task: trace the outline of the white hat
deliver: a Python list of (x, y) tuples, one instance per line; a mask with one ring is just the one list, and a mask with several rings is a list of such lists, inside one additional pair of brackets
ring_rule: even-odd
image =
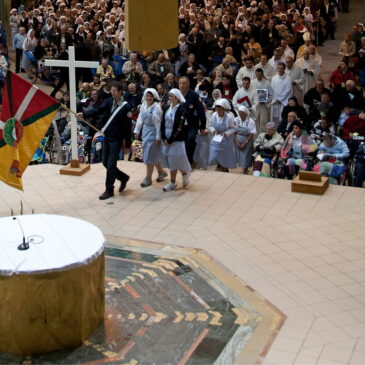
[(157, 89), (151, 88), (146, 88), (143, 95), (142, 101), (143, 103), (146, 99), (146, 97), (147, 93), (151, 93), (153, 96), (155, 100), (156, 101), (160, 101), (160, 98), (156, 90)]
[(216, 100), (213, 106), (215, 106), (213, 107), (219, 106), (223, 108), (228, 111), (231, 109), (230, 103), (229, 103), (227, 99), (221, 98), (217, 100)]
[(175, 88), (174, 88), (169, 91), (169, 94), (173, 94), (178, 100), (181, 103), (185, 103), (186, 101), (186, 100), (179, 89)]
[(250, 112), (248, 108), (244, 105), (239, 105), (238, 111), (241, 112), (245, 112), (247, 114), (251, 113)]

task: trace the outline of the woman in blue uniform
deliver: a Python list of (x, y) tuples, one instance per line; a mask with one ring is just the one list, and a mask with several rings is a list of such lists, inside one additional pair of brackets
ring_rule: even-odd
[(248, 168), (252, 166), (253, 140), (254, 136), (257, 132), (256, 131), (256, 125), (254, 120), (250, 116), (250, 111), (243, 105), (239, 105), (238, 112), (239, 116), (234, 119), (236, 131), (234, 139), (236, 150), (236, 157), (238, 166), (243, 167), (243, 173), (246, 174), (248, 173)]
[(233, 135), (235, 131), (234, 120), (234, 116), (230, 111), (231, 107), (229, 101), (223, 98), (217, 100), (214, 105), (215, 107), (215, 111), (212, 116), (210, 123), (210, 130), (213, 134), (210, 146), (209, 165), (217, 165), (217, 170), (220, 171), (227, 172), (231, 169), (236, 168), (236, 160)]
[(147, 168), (146, 176), (141, 183), (141, 187), (149, 187), (152, 183), (152, 175), (155, 166), (159, 174), (156, 180), (158, 182), (163, 181), (167, 174), (160, 166), (160, 161), (162, 156), (161, 147), (161, 122), (163, 113), (159, 103), (160, 99), (156, 90), (152, 88), (147, 88), (144, 92), (140, 111), (134, 131), (135, 139), (138, 139), (140, 133), (142, 128), (143, 154), (143, 161)]
[(177, 170), (181, 171), (183, 183), (183, 187), (187, 187), (189, 183), (189, 174), (191, 170), (191, 167), (187, 157), (185, 146), (184, 126), (186, 122), (184, 115), (184, 110), (181, 104), (185, 103), (185, 99), (180, 90), (174, 88), (169, 91), (169, 107), (164, 112), (161, 124), (161, 138), (163, 142), (162, 149), (162, 166), (170, 169), (170, 182), (163, 187), (164, 192), (178, 189), (176, 183)]

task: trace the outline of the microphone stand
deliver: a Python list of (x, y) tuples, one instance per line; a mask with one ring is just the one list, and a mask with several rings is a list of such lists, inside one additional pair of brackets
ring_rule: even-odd
[(30, 249), (29, 248), (29, 242), (26, 240), (24, 232), (19, 220), (15, 217), (12, 219), (17, 221), (20, 228), (22, 232), (23, 237), (22, 238), (22, 242), (17, 248), (17, 249), (22, 251)]

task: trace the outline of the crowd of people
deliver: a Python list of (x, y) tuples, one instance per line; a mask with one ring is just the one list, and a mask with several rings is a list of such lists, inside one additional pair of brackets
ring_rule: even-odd
[[(259, 176), (272, 176), (274, 167), (277, 176), (291, 179), (302, 169), (312, 169), (330, 177), (331, 182), (336, 183), (346, 167), (349, 158), (357, 157), (360, 168), (364, 162), (365, 151), (360, 137), (365, 137), (365, 116), (363, 88), (365, 84), (365, 27), (361, 23), (354, 25), (352, 31), (345, 34), (339, 50), (339, 64), (327, 81), (321, 77), (322, 58), (319, 49), (326, 41), (335, 39), (339, 11), (349, 12), (349, 0), (180, 0), (178, 13), (180, 34), (176, 48), (165, 50), (128, 51), (125, 46), (125, 25), (124, 2), (120, 0), (34, 0), (30, 8), (13, 9), (10, 15), (11, 43), (15, 56), (15, 72), (25, 72), (29, 64), (28, 51), (39, 61), (39, 70), (43, 76), (48, 74), (42, 62), (44, 58), (68, 59), (67, 46), (75, 45), (76, 60), (101, 61), (97, 69), (77, 69), (76, 79), (80, 88), (77, 94), (78, 115), (82, 124), (83, 118), (100, 130), (109, 122), (104, 113), (113, 114), (123, 99), (123, 131), (104, 132), (104, 155), (110, 154), (107, 140), (123, 137), (123, 147), (129, 149), (134, 139), (142, 142), (146, 176), (140, 186), (145, 187), (152, 184), (152, 174), (155, 167), (158, 173), (157, 181), (162, 181), (168, 176), (164, 168), (170, 169), (170, 182), (163, 187), (165, 191), (176, 189), (177, 170), (181, 170), (183, 186), (188, 186), (190, 170), (214, 165), (221, 172), (241, 166), (243, 172)], [(116, 165), (122, 141), (108, 163), (106, 157), (101, 158), (110, 176), (102, 199), (112, 196), (115, 178), (121, 180), (123, 190), (128, 179), (117, 171)], [(61, 68), (51, 95), (67, 105), (68, 95), (68, 72)], [(59, 112), (55, 124), (61, 135), (69, 120), (66, 112)], [(0, 74), (10, 67), (4, 46), (0, 58)], [(365, 177), (364, 169), (358, 172), (356, 186), (361, 186)], [(0, 26), (0, 45), (6, 36)], [(114, 95), (121, 92), (121, 99), (116, 101)], [(94, 134), (93, 129), (87, 129), (90, 136)]]

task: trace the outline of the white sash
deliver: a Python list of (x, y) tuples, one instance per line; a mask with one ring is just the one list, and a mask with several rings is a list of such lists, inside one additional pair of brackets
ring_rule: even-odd
[(117, 113), (128, 103), (126, 101), (122, 101), (124, 102), (116, 108), (104, 126), (101, 130), (102, 133), (104, 134), (105, 131), (108, 127)]

